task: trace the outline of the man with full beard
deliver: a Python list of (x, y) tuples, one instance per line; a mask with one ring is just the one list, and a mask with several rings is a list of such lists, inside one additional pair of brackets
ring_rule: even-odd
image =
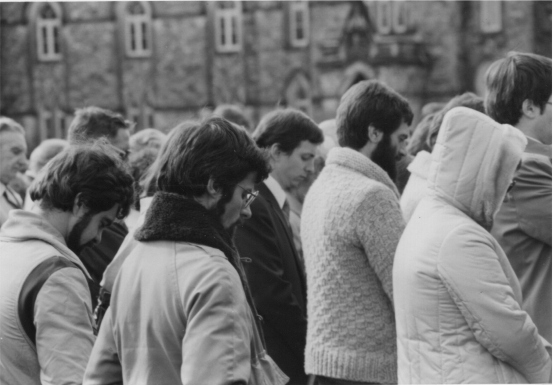
[(84, 246), (101, 241), (101, 232), (117, 218), (122, 218), (128, 213), (132, 198), (132, 180), (114, 149), (103, 141), (92, 145), (71, 147), (59, 154), (46, 165), (30, 188), (30, 194), (35, 203), (30, 211), (12, 210), (0, 233), (0, 352), (0, 384), (81, 383), (86, 365), (94, 342), (91, 296), (88, 284), (91, 276), (77, 255)]
[(259, 322), (238, 253), (233, 243), (235, 225), (251, 216), (250, 205), (258, 195), (254, 186), (268, 176), (269, 166), (263, 153), (244, 130), (221, 118), (214, 117), (174, 133), (156, 161), (157, 188), (141, 226), (133, 233), (136, 242), (120, 269), (113, 287), (110, 306), (107, 310), (85, 373), (84, 384), (182, 384), (186, 385), (215, 384), (283, 384), (288, 380), (265, 353)]
[(325, 167), (307, 194), (302, 213), (301, 232), (307, 276), (308, 329), (305, 356), (306, 373), (316, 375), (315, 384), (368, 383), (397, 383), (396, 337), (392, 290), (392, 269), (394, 254), (405, 224), (398, 202), (399, 194), (394, 184), (396, 157), (408, 134), (413, 114), (406, 100), (390, 88), (376, 81), (363, 81), (350, 88), (343, 96), (337, 112), (336, 123), (340, 148), (330, 149)]

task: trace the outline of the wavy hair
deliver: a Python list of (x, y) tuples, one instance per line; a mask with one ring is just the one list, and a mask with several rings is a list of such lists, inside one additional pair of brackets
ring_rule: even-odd
[(255, 182), (258, 183), (267, 178), (270, 170), (266, 154), (259, 149), (244, 129), (220, 117), (212, 117), (198, 124), (178, 131), (173, 138), (168, 138), (166, 150), (159, 153), (158, 164), (157, 189), (161, 191), (176, 193), (190, 198), (201, 196), (207, 192), (207, 185), (210, 178), (214, 180), (214, 187), (222, 190), (223, 195), (222, 202), (230, 200), (237, 183), (244, 179), (249, 173), (254, 172), (256, 176)]
[(33, 201), (41, 200), (41, 206), (45, 209), (55, 209), (67, 212), (72, 210), (75, 199), (79, 193), (82, 201), (92, 215), (93, 214), (109, 210), (116, 204), (121, 205), (117, 216), (120, 220), (127, 215), (133, 198), (133, 179), (114, 147), (105, 139), (101, 139), (91, 144), (71, 146), (56, 156), (42, 169), (30, 188), (30, 196)]

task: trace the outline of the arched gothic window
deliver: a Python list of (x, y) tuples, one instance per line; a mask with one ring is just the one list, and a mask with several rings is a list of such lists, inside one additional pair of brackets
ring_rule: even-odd
[(308, 1), (294, 1), (289, 4), (289, 25), (290, 43), (292, 47), (304, 47), (308, 45), (309, 41), (309, 5)]
[(382, 35), (397, 34), (404, 34), (413, 29), (414, 25), (413, 14), (412, 16), (413, 10), (410, 4), (406, 1), (376, 1), (376, 24), (378, 33)]
[(217, 52), (236, 52), (240, 50), (242, 45), (242, 5), (240, 1), (217, 1), (215, 5), (215, 44)]
[(124, 25), (125, 45), (127, 56), (132, 57), (147, 57), (151, 55), (152, 51), (151, 24), (151, 8), (148, 2), (128, 2), (125, 7), (124, 12)]
[(61, 46), (60, 41), (61, 19), (61, 9), (58, 3), (43, 2), (45, 3), (34, 3), (35, 8), (33, 12), (35, 18), (36, 32), (36, 47), (38, 60), (43, 61), (56, 61), (61, 59)]

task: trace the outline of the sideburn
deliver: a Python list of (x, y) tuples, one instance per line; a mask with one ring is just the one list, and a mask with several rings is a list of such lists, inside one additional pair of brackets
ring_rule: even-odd
[(386, 171), (394, 183), (395, 183), (397, 175), (396, 159), (395, 152), (392, 146), (391, 141), (391, 135), (384, 135), (382, 139), (378, 144), (373, 153), (370, 159), (374, 162), (379, 166), (385, 171)]

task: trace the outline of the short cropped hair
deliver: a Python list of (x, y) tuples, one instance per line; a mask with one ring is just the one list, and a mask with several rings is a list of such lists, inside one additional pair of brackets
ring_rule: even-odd
[(244, 114), (241, 108), (235, 105), (227, 104), (222, 104), (217, 107), (213, 112), (213, 116), (218, 116), (228, 120), (229, 121), (243, 127), (247, 130), (250, 130), (250, 123)]
[(507, 57), (496, 61), (487, 69), (486, 80), (487, 93), (485, 102), (487, 114), (499, 123), (504, 124), (517, 125), (522, 115), (522, 103), (527, 99), (539, 106), (542, 113), (552, 92), (551, 59), (543, 56), (528, 53), (510, 52)]
[(133, 198), (133, 180), (126, 167), (115, 150), (104, 138), (91, 144), (71, 146), (52, 159), (41, 171), (29, 189), (32, 201), (41, 200), (41, 206), (45, 209), (54, 209), (66, 212), (72, 210), (75, 198), (80, 192), (82, 201), (92, 215), (109, 210), (116, 204), (121, 205), (117, 217), (121, 219), (127, 215)]
[(337, 112), (336, 120), (338, 141), (341, 146), (358, 150), (365, 146), (369, 139), (368, 134), (368, 126), (372, 125), (386, 136), (393, 134), (403, 122), (411, 126), (413, 118), (413, 113), (406, 99), (387, 85), (375, 80), (360, 81), (350, 88), (342, 97)]
[(308, 141), (313, 144), (321, 144), (324, 140), (324, 136), (322, 131), (313, 120), (304, 113), (296, 109), (288, 108), (270, 112), (263, 117), (252, 135), (257, 145), (261, 148), (267, 148), (276, 143), (280, 150), (287, 154), (291, 154), (300, 144), (303, 141)]
[(157, 186), (159, 191), (176, 193), (191, 198), (201, 196), (206, 193), (209, 179), (213, 179), (215, 188), (219, 189), (223, 192), (222, 202), (226, 202), (231, 198), (237, 183), (246, 178), (249, 173), (254, 172), (256, 176), (255, 183), (259, 183), (269, 175), (269, 164), (265, 153), (258, 148), (244, 129), (222, 118), (212, 117), (196, 125), (179, 130), (168, 142), (166, 151), (161, 153), (159, 159), (159, 172), (157, 180)]
[(102, 137), (106, 137), (111, 140), (116, 137), (120, 129), (131, 129), (134, 125), (129, 121), (124, 119), (123, 116), (115, 112), (97, 107), (91, 106), (76, 110), (74, 118), (68, 130), (68, 140), (72, 145), (89, 141), (92, 139), (97, 139)]
[(23, 135), (25, 135), (25, 131), (23, 127), (18, 123), (14, 120), (10, 118), (4, 116), (0, 116), (0, 133), (3, 132), (14, 132), (19, 133)]
[(484, 99), (477, 95), (471, 92), (466, 92), (453, 98), (434, 116), (430, 125), (427, 140), (427, 144), (430, 149), (432, 149), (444, 118), (447, 112), (456, 107), (464, 107), (472, 109), (485, 114)]

